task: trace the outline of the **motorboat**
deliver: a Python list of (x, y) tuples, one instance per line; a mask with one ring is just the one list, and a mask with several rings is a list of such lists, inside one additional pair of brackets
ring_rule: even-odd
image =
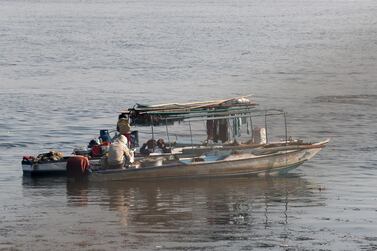
[[(311, 143), (289, 137), (286, 119), (286, 112), (279, 109), (260, 110), (256, 108), (256, 103), (250, 101), (244, 97), (225, 100), (179, 104), (175, 103), (149, 106), (145, 105), (137, 105), (122, 113), (127, 115), (131, 124), (135, 126), (144, 126), (151, 127), (152, 140), (156, 137), (153, 128), (162, 126), (166, 127), (166, 136), (172, 149), (172, 153), (159, 153), (137, 158), (134, 163), (128, 165), (121, 169), (104, 169), (93, 165), (88, 172), (77, 178), (93, 181), (137, 180), (183, 178), (197, 178), (278, 174), (288, 172), (314, 157), (323, 148), (329, 143), (329, 139)], [(267, 118), (282, 116), (284, 123), (283, 127), (284, 138), (274, 143), (269, 139), (268, 132)], [(175, 143), (171, 143), (169, 138), (173, 138), (170, 128), (175, 126), (175, 121), (180, 125), (187, 125), (187, 136), (190, 142), (177, 147)], [(194, 135), (193, 129), (198, 130), (194, 123), (205, 124), (204, 132), (204, 139), (198, 140), (198, 135)], [(246, 128), (247, 134), (247, 140), (241, 141), (240, 136), (240, 128), (243, 124)], [(253, 120), (259, 117), (263, 120), (265, 125), (261, 128), (253, 126)]]
[[(299, 166), (312, 158), (329, 143), (329, 139), (313, 142), (307, 142), (289, 137), (286, 119), (286, 112), (279, 109), (271, 109), (265, 110), (257, 109), (257, 104), (244, 97), (228, 99), (187, 103), (173, 103), (158, 105), (142, 105), (138, 104), (121, 112), (122, 116), (126, 116), (132, 126), (151, 128), (152, 139), (156, 138), (155, 127), (162, 127), (166, 129), (167, 144), (170, 149), (169, 153), (155, 152), (145, 155), (141, 153), (137, 145), (132, 146), (136, 153), (134, 162), (126, 164), (122, 169), (107, 169), (101, 166), (100, 155), (95, 158), (89, 157), (88, 151), (76, 152), (73, 157), (78, 155), (88, 157), (90, 164), (88, 170), (75, 172), (73, 179), (95, 181), (138, 180), (182, 178), (200, 178), (253, 175), (269, 175), (285, 173)], [(32, 157), (23, 157), (22, 166), (24, 175), (56, 174), (67, 175), (67, 170), (78, 167), (67, 166), (69, 156), (56, 159), (36, 159)], [(284, 133), (283, 138), (278, 141), (271, 141), (266, 118), (282, 116), (284, 123), (282, 127)], [(183, 132), (190, 141), (182, 143), (170, 140), (174, 136), (171, 131), (176, 124), (188, 126)], [(201, 135), (195, 135), (192, 131), (198, 129), (195, 123), (205, 125)], [(256, 118), (262, 118), (265, 124), (261, 127), (254, 127)], [(244, 138), (240, 137), (241, 127), (245, 127)], [(138, 133), (134, 134), (138, 138)]]

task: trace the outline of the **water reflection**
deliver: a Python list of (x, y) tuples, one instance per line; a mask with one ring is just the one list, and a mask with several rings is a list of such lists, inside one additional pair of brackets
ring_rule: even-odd
[[(289, 224), (290, 219), (295, 219), (295, 208), (323, 206), (325, 202), (313, 185), (304, 179), (293, 175), (288, 176), (260, 178), (255, 177), (247, 178), (214, 179), (198, 180), (169, 180), (152, 182), (112, 183), (87, 184), (67, 183), (67, 200), (68, 206), (89, 206), (97, 203), (105, 210), (117, 213), (121, 225), (135, 227), (139, 235), (146, 235), (150, 237), (154, 234), (171, 233), (171, 234), (179, 232), (196, 236), (200, 240), (222, 240), (250, 238), (250, 234), (246, 238), (243, 234), (261, 228), (266, 230), (272, 228), (281, 228), (280, 238), (288, 238), (284, 226)], [(237, 229), (234, 233), (228, 230)], [(260, 231), (253, 234), (261, 234)]]
[[(298, 237), (306, 241), (314, 232), (307, 228), (307, 224), (300, 225), (300, 221), (308, 221), (303, 212), (317, 211), (316, 207), (325, 206), (325, 193), (318, 190), (317, 185), (295, 175), (286, 176), (213, 179), (149, 181), (143, 182), (86, 183), (69, 183), (65, 178), (35, 179), (23, 178), (23, 197), (34, 198), (31, 204), (43, 204), (46, 209), (41, 212), (37, 211), (33, 213), (38, 224), (49, 225), (49, 217), (56, 217), (63, 222), (60, 226), (56, 226), (57, 230), (65, 233), (70, 228), (70, 238), (77, 239), (74, 245), (81, 244), (80, 233), (87, 231), (91, 232), (93, 245), (99, 240), (107, 240), (106, 245), (115, 244), (136, 250), (152, 250), (159, 246), (165, 250), (210, 249), (224, 250), (228, 242), (232, 242), (231, 246), (236, 250), (266, 247), (279, 247), (289, 245)], [(59, 213), (55, 214), (53, 210), (46, 210), (55, 207)], [(59, 208), (65, 208), (62, 212)]]
[(100, 205), (103, 210), (119, 212), (125, 222), (131, 222), (148, 225), (155, 224), (174, 225), (177, 220), (182, 221), (202, 219), (202, 223), (209, 225), (251, 225), (255, 222), (263, 219), (263, 223), (267, 229), (271, 223), (270, 214), (281, 213), (281, 224), (288, 224), (290, 216), (289, 212), (291, 207), (301, 207), (324, 206), (325, 200), (318, 191), (317, 186), (298, 176), (291, 174), (286, 176), (272, 177), (262, 177), (183, 180), (166, 180), (142, 182), (124, 182), (102, 183), (69, 182), (64, 178), (33, 178), (23, 177), (23, 195), (27, 197), (35, 193), (56, 195), (63, 193), (66, 186), (67, 207), (87, 207), (93, 205)]

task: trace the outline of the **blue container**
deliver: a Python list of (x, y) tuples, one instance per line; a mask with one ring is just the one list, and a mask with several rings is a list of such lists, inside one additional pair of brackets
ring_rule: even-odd
[(111, 138), (108, 130), (100, 130), (100, 135), (99, 139), (100, 138), (102, 142), (111, 142)]

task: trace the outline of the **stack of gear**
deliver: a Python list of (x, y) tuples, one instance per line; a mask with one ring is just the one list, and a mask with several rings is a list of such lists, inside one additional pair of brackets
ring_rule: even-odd
[(57, 160), (63, 159), (64, 156), (63, 153), (54, 151), (49, 151), (51, 152), (39, 154), (35, 159), (34, 161), (36, 162), (49, 161), (59, 161)]

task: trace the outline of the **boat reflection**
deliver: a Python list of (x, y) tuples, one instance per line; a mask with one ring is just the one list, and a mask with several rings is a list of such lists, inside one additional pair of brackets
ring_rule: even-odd
[(244, 225), (263, 224), (266, 229), (274, 224), (288, 224), (290, 217), (296, 217), (289, 212), (291, 207), (301, 207), (324, 206), (324, 199), (314, 186), (304, 179), (294, 175), (287, 176), (214, 179), (180, 180), (168, 180), (152, 182), (136, 182), (126, 183), (122, 182), (106, 183), (67, 183), (67, 200), (68, 206), (89, 206), (97, 203), (105, 210), (117, 212), (119, 216), (119, 222), (124, 225), (135, 225), (172, 227), (177, 225), (196, 224), (209, 226), (214, 225), (222, 226), (231, 225)]
[(116, 240), (129, 250), (156, 250), (158, 246), (165, 250), (190, 250), (193, 245), (201, 250), (224, 250), (230, 242), (234, 250), (249, 250), (264, 247), (278, 248), (290, 246), (295, 238), (310, 239), (313, 231), (307, 223), (316, 220), (312, 215), (325, 205), (328, 194), (318, 189), (318, 185), (296, 175), (290, 174), (285, 176), (214, 179), (176, 180), (165, 180), (142, 182), (69, 183), (65, 178), (47, 179), (23, 179), (23, 192), (25, 198), (34, 198), (29, 203), (43, 204), (45, 209), (41, 211), (32, 207), (28, 210), (37, 224), (48, 224), (51, 217), (57, 217), (62, 222), (60, 228), (62, 232), (69, 230), (73, 236), (80, 236), (84, 232), (89, 234), (94, 242), (102, 238), (109, 238), (110, 242)]

